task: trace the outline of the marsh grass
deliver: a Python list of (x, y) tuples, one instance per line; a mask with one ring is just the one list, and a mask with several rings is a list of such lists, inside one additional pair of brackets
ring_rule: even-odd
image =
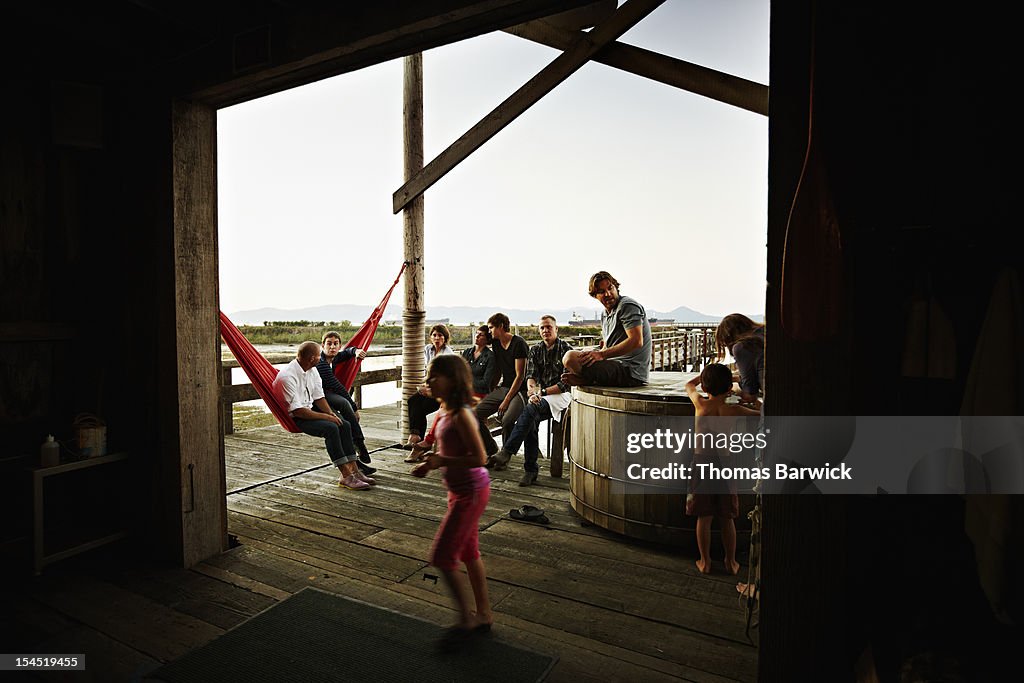
[(233, 406), (233, 426), (235, 432), (242, 431), (275, 425), (277, 421), (275, 417), (260, 406), (244, 405), (236, 405)]

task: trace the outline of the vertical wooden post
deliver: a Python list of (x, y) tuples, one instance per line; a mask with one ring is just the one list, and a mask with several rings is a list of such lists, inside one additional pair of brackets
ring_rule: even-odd
[(208, 105), (174, 100), (171, 121), (172, 136), (174, 309), (176, 360), (176, 399), (170, 411), (177, 411), (172, 433), (160, 435), (168, 447), (165, 475), (168, 510), (177, 532), (182, 566), (189, 567), (227, 549), (226, 493), (220, 397), (220, 347), (218, 316), (216, 126), (216, 111)]
[[(403, 316), (402, 423), (402, 440), (409, 435), (408, 400), (422, 383), (424, 372), (423, 348), (425, 338), (424, 265), (423, 261), (424, 223), (424, 198), (422, 194), (403, 208), (403, 227), (404, 258), (408, 265), (404, 279), (405, 295)], [(406, 183), (423, 168), (423, 87), (422, 52), (404, 58), (403, 115), (404, 141), (404, 178)]]

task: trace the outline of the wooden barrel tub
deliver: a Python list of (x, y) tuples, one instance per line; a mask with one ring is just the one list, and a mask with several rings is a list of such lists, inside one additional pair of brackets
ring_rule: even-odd
[[(665, 482), (666, 488), (659, 490), (638, 486), (620, 472), (625, 452), (627, 433), (651, 433), (668, 427), (678, 432), (682, 423), (692, 427), (693, 406), (686, 394), (685, 385), (695, 373), (652, 372), (648, 386), (630, 388), (608, 387), (574, 387), (572, 406), (569, 455), (571, 504), (576, 513), (593, 524), (628, 537), (665, 544), (695, 547), (694, 531), (697, 519), (685, 514), (685, 482)], [(745, 547), (749, 539), (750, 524), (745, 515), (753, 508), (754, 496), (740, 492), (740, 516), (736, 520), (739, 547)], [(718, 522), (713, 524), (713, 535), (718, 538)], [(614, 458), (618, 458), (619, 468), (614, 468)], [(716, 551), (715, 559), (720, 559), (720, 551)]]

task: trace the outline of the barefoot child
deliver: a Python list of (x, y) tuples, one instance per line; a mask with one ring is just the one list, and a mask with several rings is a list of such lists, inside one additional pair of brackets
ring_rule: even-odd
[[(696, 564), (701, 573), (711, 573), (710, 547), (712, 518), (719, 517), (726, 569), (732, 575), (737, 575), (741, 567), (735, 558), (736, 546), (736, 530), (734, 520), (739, 515), (739, 502), (734, 478), (724, 481), (703, 481), (691, 478), (691, 490), (686, 499), (686, 514), (697, 517), (696, 536), (700, 557)], [(688, 382), (686, 388), (695, 410), (695, 433), (701, 433), (700, 418), (755, 416), (760, 415), (757, 411), (737, 405), (732, 405), (725, 402), (732, 388), (733, 378), (728, 366), (717, 363), (708, 364), (701, 374)], [(694, 463), (708, 462), (721, 467), (716, 448), (694, 448)], [(706, 398), (696, 390), (699, 385), (708, 394)]]
[[(440, 645), (445, 649), (457, 646), (475, 632), (489, 632), (493, 618), (490, 608), (485, 571), (478, 548), (478, 529), (479, 519), (489, 499), (489, 477), (485, 468), (486, 456), (475, 416), (470, 407), (474, 401), (471, 370), (465, 359), (458, 355), (446, 354), (435, 357), (430, 363), (426, 380), (432, 394), (442, 405), (433, 432), (439, 449), (411, 471), (415, 476), (424, 477), (431, 469), (444, 468), (444, 481), (448, 489), (448, 509), (435, 537), (430, 560), (441, 572), (459, 610), (459, 623), (448, 630)], [(475, 601), (475, 613), (471, 611), (464, 584), (458, 569), (459, 561), (465, 564)]]

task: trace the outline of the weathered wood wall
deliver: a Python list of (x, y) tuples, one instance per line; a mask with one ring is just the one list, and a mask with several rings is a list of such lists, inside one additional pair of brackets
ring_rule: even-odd
[[(1010, 43), (1005, 28), (978, 13), (948, 15), (908, 5), (811, 3), (773, 3), (771, 20), (766, 408), (769, 415), (957, 415), (970, 362), (996, 271), (1005, 264), (1020, 268), (1021, 254), (1006, 250), (1016, 192), (1008, 180), (1012, 159), (1004, 139), (1011, 127), (1000, 99)], [(963, 527), (963, 501), (957, 497), (892, 496), (872, 498), (805, 495), (767, 497), (764, 503), (763, 597), (761, 605), (760, 680), (834, 680), (850, 676), (856, 660), (871, 642), (877, 665), (891, 674), (901, 664), (899, 648), (937, 646), (939, 629), (959, 645), (944, 650), (959, 655), (991, 626), (975, 603), (977, 576)], [(844, 294), (840, 300), (840, 333), (814, 342), (795, 342), (780, 327), (780, 284), (787, 220), (804, 157), (812, 38), (816, 57), (815, 117), (821, 129), (842, 238)], [(931, 278), (934, 292), (951, 319), (957, 343), (955, 378), (903, 378), (901, 359), (911, 294), (921, 275)], [(962, 581), (969, 587), (941, 606), (917, 597)], [(879, 331), (892, 331), (880, 345)]]
[(178, 411), (177, 441), (180, 454), (179, 475), (181, 484), (177, 491), (182, 496), (182, 564), (190, 566), (227, 548), (227, 527), (225, 506), (225, 482), (221, 417), (219, 406), (219, 357), (220, 353), (217, 242), (216, 111), (207, 105), (175, 100), (173, 110), (175, 314), (178, 343), (177, 363)]

